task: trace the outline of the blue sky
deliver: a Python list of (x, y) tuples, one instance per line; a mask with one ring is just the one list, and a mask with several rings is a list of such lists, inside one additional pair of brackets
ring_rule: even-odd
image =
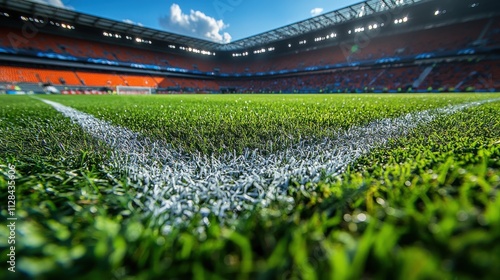
[(218, 42), (226, 43), (247, 37), (302, 20), (306, 19), (318, 14), (330, 11), (356, 3), (361, 0), (122, 0), (118, 1), (114, 0), (105, 1), (95, 0), (30, 0), (36, 2), (47, 3), (54, 6), (63, 7), (88, 14), (141, 25), (148, 27)]

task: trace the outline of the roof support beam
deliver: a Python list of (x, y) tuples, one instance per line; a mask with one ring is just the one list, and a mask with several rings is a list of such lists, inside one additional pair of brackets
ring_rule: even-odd
[(387, 0), (382, 0), (383, 3), (389, 8), (390, 8), (390, 5), (385, 1)]
[(377, 12), (371, 7), (371, 4), (370, 6), (367, 0), (365, 3), (366, 8), (367, 6), (373, 13)]

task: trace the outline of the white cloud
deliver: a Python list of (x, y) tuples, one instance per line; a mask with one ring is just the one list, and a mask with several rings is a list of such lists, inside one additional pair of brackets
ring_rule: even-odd
[(28, 0), (34, 2), (35, 2), (52, 6), (59, 8), (68, 9), (73, 10), (74, 8), (70, 6), (68, 6), (61, 0)]
[(229, 26), (222, 21), (224, 20), (218, 20), (203, 13), (204, 12), (191, 10), (189, 14), (183, 13), (179, 5), (174, 3), (170, 8), (170, 16), (165, 16), (160, 18), (160, 26), (170, 32), (175, 32), (205, 39), (219, 43), (230, 43), (232, 38), (230, 34), (226, 32), (221, 32)]
[(123, 22), (129, 24), (136, 25), (142, 27), (143, 27), (143, 24), (139, 22), (135, 22), (129, 19), (124, 19)]
[(324, 9), (322, 8), (315, 8), (310, 11), (311, 15), (312, 16), (316, 16), (321, 14), (322, 12), (323, 14)]

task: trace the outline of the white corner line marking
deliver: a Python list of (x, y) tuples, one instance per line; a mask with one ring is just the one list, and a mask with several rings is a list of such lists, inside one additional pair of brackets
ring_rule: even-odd
[(403, 136), (417, 126), (430, 122), (439, 116), (451, 114), (464, 109), (498, 100), (487, 100), (410, 113), (398, 118), (376, 120), (364, 126), (358, 126), (339, 132), (333, 137), (314, 144), (302, 142), (291, 148), (266, 156), (249, 151), (242, 155), (227, 154), (217, 157), (209, 157), (195, 154), (191, 155), (172, 150), (169, 144), (151, 140), (141, 134), (96, 118), (93, 116), (55, 102), (40, 99), (82, 127), (87, 133), (105, 143), (112, 149), (108, 167), (126, 172), (131, 180), (137, 185), (137, 191), (145, 206), (153, 215), (164, 222), (164, 232), (169, 232), (172, 227), (188, 223), (199, 212), (203, 218), (203, 222), (208, 223), (207, 215), (213, 213), (221, 220), (235, 220), (243, 210), (251, 209), (256, 206), (265, 207), (275, 200), (283, 201), (293, 206), (293, 199), (286, 194), (292, 178), (303, 186), (309, 182), (319, 182), (323, 173), (332, 176), (340, 174), (359, 157), (368, 153), (374, 148), (383, 146), (390, 139)]

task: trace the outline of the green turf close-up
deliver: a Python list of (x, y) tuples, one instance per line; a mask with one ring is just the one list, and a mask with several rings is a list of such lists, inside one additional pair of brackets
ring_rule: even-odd
[[(0, 228), (1, 278), (142, 279), (237, 279), (499, 279), (500, 270), (500, 101), (494, 101), (437, 117), (359, 158), (342, 175), (324, 176), (320, 182), (308, 184), (307, 189), (293, 180), (287, 194), (294, 199), (293, 208), (278, 201), (265, 207), (257, 207), (237, 222), (227, 223), (212, 215), (209, 226), (199, 231), (199, 215), (184, 226), (165, 233), (160, 222), (143, 209), (143, 198), (138, 195), (135, 183), (122, 171), (111, 168), (105, 164), (110, 155), (109, 146), (88, 135), (86, 131), (38, 98), (54, 101), (171, 145), (172, 149), (208, 155), (241, 154), (247, 149), (272, 154), (302, 141), (328, 138), (341, 131), (380, 119), (401, 117), (409, 113), (475, 101), (499, 99), (500, 94), (319, 95), (191, 95), (155, 96), (0, 96), (0, 204), (7, 206), (10, 165), (15, 167), (16, 205), (16, 275), (4, 268), (10, 248), (5, 244), (10, 234), (5, 222)], [(1, 206), (2, 221), (9, 216), (5, 206)]]
[(340, 129), (346, 129), (354, 125), (362, 125), (376, 119), (398, 117), (406, 113), (441, 107), (448, 105), (486, 99), (492, 95), (408, 95), (403, 98), (397, 95), (231, 95), (174, 95), (172, 96), (151, 96), (147, 98), (143, 96), (76, 96), (68, 98), (64, 96), (51, 96), (47, 99), (58, 102), (110, 122), (154, 138), (163, 140), (177, 148), (190, 152), (199, 152), (207, 154), (235, 151), (240, 154), (245, 148), (258, 149), (264, 152), (272, 152), (294, 144), (302, 139), (327, 137)]

